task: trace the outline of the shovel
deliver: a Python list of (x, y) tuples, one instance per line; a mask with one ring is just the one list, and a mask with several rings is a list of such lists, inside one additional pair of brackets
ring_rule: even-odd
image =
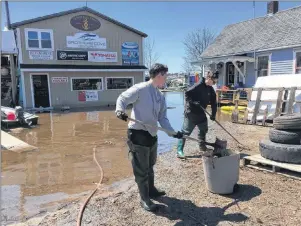
[[(213, 152), (214, 154), (219, 153), (221, 153), (221, 151), (227, 148), (227, 141), (225, 140), (220, 139), (216, 137), (216, 141), (213, 143), (211, 143), (194, 138), (186, 135), (183, 135), (183, 138), (186, 139), (191, 140), (197, 142), (202, 142), (207, 145), (211, 146), (214, 148)], [(143, 123), (144, 122), (128, 117), (127, 119), (130, 121), (132, 121), (140, 124), (146, 127), (153, 128), (164, 132), (171, 135), (175, 135), (176, 134), (174, 131), (170, 131), (162, 128), (162, 127), (155, 126)]]

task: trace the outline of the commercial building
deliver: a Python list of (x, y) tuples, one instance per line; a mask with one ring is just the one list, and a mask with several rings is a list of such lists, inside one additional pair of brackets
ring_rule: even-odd
[(143, 57), (143, 39), (147, 37), (146, 34), (119, 22), (87, 7), (84, 7), (11, 24), (11, 28), (16, 32), (19, 54), (19, 63), (21, 79), (23, 106), (30, 109), (35, 108), (60, 108), (64, 106), (75, 107), (87, 107), (114, 104), (120, 93), (134, 84), (144, 81), (144, 72), (148, 69), (144, 66)]

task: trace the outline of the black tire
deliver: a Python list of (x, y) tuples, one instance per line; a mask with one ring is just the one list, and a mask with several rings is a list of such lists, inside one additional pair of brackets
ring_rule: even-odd
[(273, 126), (275, 129), (284, 130), (301, 130), (301, 114), (299, 113), (294, 113), (296, 114), (291, 114), (289, 115), (276, 117), (273, 121)]
[(284, 131), (275, 129), (270, 129), (269, 132), (269, 138), (272, 142), (276, 143), (287, 144), (293, 144), (297, 145), (301, 144), (301, 129), (300, 131), (296, 130), (297, 131), (292, 130), (288, 130)]
[(272, 160), (281, 162), (290, 163), (301, 164), (301, 145), (295, 145), (281, 144), (275, 143), (269, 140), (262, 140), (264, 141), (260, 141), (259, 146), (260, 152), (262, 157)]

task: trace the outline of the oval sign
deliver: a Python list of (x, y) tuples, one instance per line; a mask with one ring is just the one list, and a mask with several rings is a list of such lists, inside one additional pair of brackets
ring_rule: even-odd
[(100, 22), (100, 21), (93, 17), (85, 15), (79, 15), (71, 18), (70, 23), (74, 28), (85, 31), (93, 31), (99, 29), (101, 25)]
[(128, 49), (135, 49), (139, 47), (137, 43), (133, 42), (126, 42), (122, 44), (122, 47)]

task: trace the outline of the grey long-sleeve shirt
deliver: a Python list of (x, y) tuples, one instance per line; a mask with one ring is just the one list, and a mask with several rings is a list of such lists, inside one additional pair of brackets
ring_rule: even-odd
[[(158, 121), (162, 128), (175, 132), (170, 123), (166, 115), (167, 109), (165, 98), (163, 94), (149, 82), (143, 82), (133, 86), (119, 95), (116, 104), (116, 113), (118, 110), (125, 112), (126, 108), (129, 104), (133, 104), (133, 108), (131, 114), (131, 118), (138, 120), (150, 125), (157, 126)], [(157, 129), (146, 127), (138, 123), (130, 121), (127, 127), (131, 129), (143, 130), (147, 131), (153, 136), (157, 136)], [(167, 134), (170, 136), (173, 134)]]

